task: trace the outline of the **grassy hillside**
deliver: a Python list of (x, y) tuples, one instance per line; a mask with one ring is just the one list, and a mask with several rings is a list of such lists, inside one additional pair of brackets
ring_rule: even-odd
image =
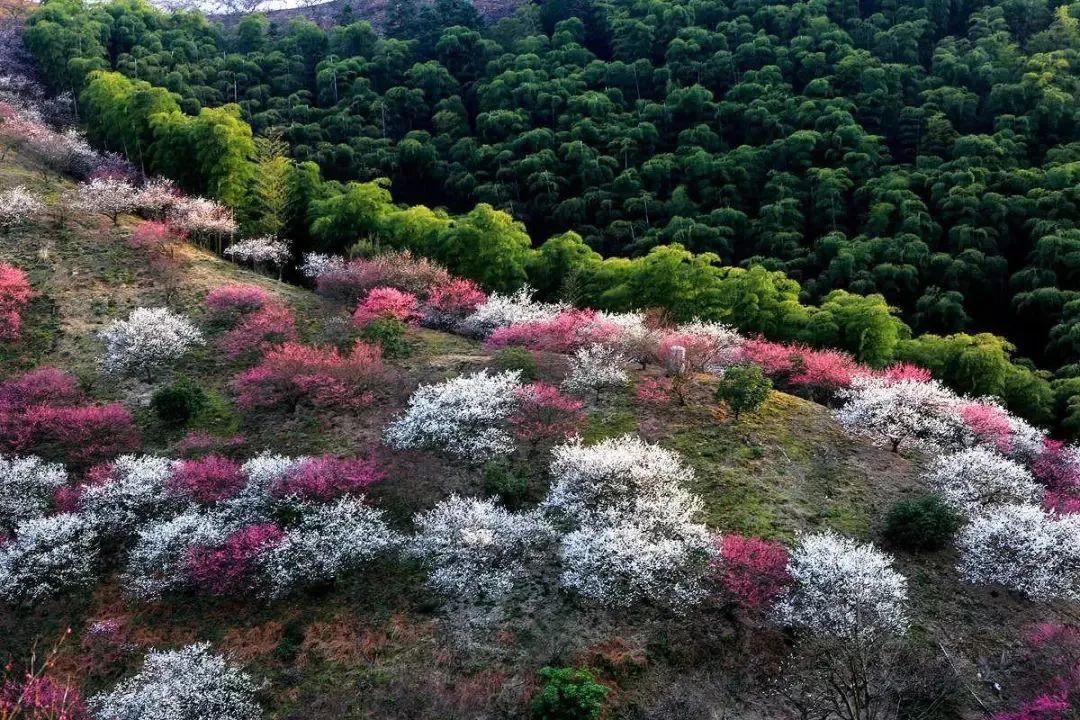
[[(519, 718), (536, 686), (536, 671), (545, 665), (592, 664), (612, 688), (610, 717), (782, 717), (769, 685), (791, 644), (714, 602), (680, 616), (645, 608), (617, 614), (592, 608), (537, 582), (498, 605), (447, 604), (425, 589), (421, 570), (406, 562), (388, 562), (334, 584), (268, 604), (251, 600), (217, 600), (191, 595), (148, 604), (125, 597), (114, 566), (94, 592), (0, 614), (0, 658), (16, 657), (72, 628), (72, 638), (62, 648), (57, 670), (93, 693), (137, 667), (145, 649), (208, 640), (267, 682), (260, 699), (272, 718)], [(230, 399), (227, 382), (239, 370), (208, 351), (197, 353), (155, 383), (104, 380), (97, 366), (101, 349), (94, 332), (137, 307), (166, 304), (199, 320), (206, 292), (236, 280), (261, 285), (295, 310), (303, 342), (344, 342), (350, 337), (347, 309), (300, 289), (239, 268), (191, 245), (178, 252), (179, 282), (171, 294), (126, 240), (136, 219), (75, 216), (64, 221), (54, 212), (0, 238), (0, 258), (27, 270), (37, 294), (25, 319), (26, 339), (1, 351), (4, 377), (43, 364), (75, 372), (96, 398), (120, 400), (135, 411), (145, 440), (144, 452), (171, 455), (186, 430), (245, 436), (247, 455), (268, 449), (287, 454), (375, 452), (389, 473), (373, 498), (403, 530), (413, 513), (452, 493), (483, 494), (484, 473), (428, 452), (392, 452), (380, 446), (379, 433), (417, 385), (492, 363), (478, 342), (429, 330), (409, 330), (410, 355), (390, 361), (395, 371), (376, 408), (354, 416), (319, 413), (240, 413)], [(708, 379), (700, 379), (684, 405), (646, 406), (629, 391), (606, 396), (588, 407), (587, 441), (631, 431), (682, 453), (698, 474), (693, 490), (704, 499), (704, 519), (712, 529), (789, 540), (805, 529), (832, 528), (854, 537), (879, 541), (880, 520), (893, 501), (923, 492), (918, 477), (923, 459), (889, 453), (843, 432), (823, 406), (776, 391), (761, 410), (736, 422), (713, 402)], [(897, 557), (912, 586), (914, 642), (956, 685), (944, 717), (978, 716), (980, 702), (992, 708), (999, 702), (977, 676), (981, 660), (992, 675), (1024, 624), (1051, 617), (1048, 610), (997, 590), (960, 584), (951, 552)], [(212, 407), (184, 430), (164, 428), (147, 406), (155, 388), (184, 376), (208, 392)], [(14, 155), (0, 166), (0, 190), (23, 184), (56, 196), (64, 187)], [(126, 650), (106, 656), (80, 639), (89, 623), (118, 618), (127, 629)], [(531, 495), (541, 495), (546, 484), (544, 458), (522, 454), (512, 470), (527, 474)], [(542, 356), (541, 375), (556, 382), (565, 370), (565, 357)], [(716, 715), (694, 714), (712, 706)]]

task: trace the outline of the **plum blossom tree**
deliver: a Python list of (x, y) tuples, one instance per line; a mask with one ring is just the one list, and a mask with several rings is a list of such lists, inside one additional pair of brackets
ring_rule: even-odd
[(179, 460), (172, 464), (172, 471), (167, 482), (169, 492), (179, 497), (188, 498), (200, 504), (210, 504), (233, 497), (246, 483), (240, 464), (234, 461), (216, 454), (211, 454), (202, 458), (191, 460)]
[(125, 180), (106, 177), (98, 177), (78, 186), (75, 191), (72, 203), (74, 209), (89, 213), (98, 213), (106, 215), (117, 225), (121, 214), (132, 212), (136, 209), (137, 190), (132, 184)]
[(423, 315), (422, 323), (429, 327), (450, 330), (456, 329), (464, 320), (489, 300), (487, 296), (476, 283), (470, 280), (455, 278), (446, 283), (433, 287), (423, 305), (422, 311)]
[(62, 465), (46, 462), (35, 456), (0, 456), (0, 534), (12, 532), (19, 523), (28, 520), (43, 517), (50, 507), (52, 497), (56, 489), (66, 485), (68, 478), (67, 473)]
[(198, 643), (169, 651), (152, 651), (147, 654), (139, 672), (117, 684), (112, 690), (89, 698), (88, 705), (94, 717), (112, 720), (197, 720), (201, 718), (214, 718), (218, 720), (260, 720), (262, 712), (255, 699), (256, 687), (250, 676), (228, 663), (224, 657), (213, 653), (209, 643)]
[(933, 462), (926, 476), (927, 483), (940, 493), (945, 502), (958, 512), (974, 515), (996, 505), (1036, 502), (1040, 497), (1042, 490), (1027, 469), (993, 450), (982, 447), (973, 447), (939, 457)]
[(415, 257), (408, 251), (381, 254), (370, 258), (356, 258), (346, 261), (331, 260), (323, 263), (314, 279), (316, 291), (321, 295), (350, 304), (358, 302), (366, 293), (375, 288), (387, 287), (410, 293), (420, 298), (426, 297), (432, 288), (449, 283), (452, 278), (446, 269), (424, 258)]
[(344, 257), (320, 253), (305, 253), (302, 257), (302, 263), (297, 267), (302, 276), (314, 282), (321, 276), (333, 272), (340, 272), (344, 270), (346, 265)]
[(257, 269), (268, 266), (278, 269), (278, 279), (281, 280), (281, 273), (284, 265), (290, 261), (292, 256), (291, 242), (287, 240), (281, 240), (271, 235), (241, 240), (232, 244), (225, 249), (223, 254), (237, 262), (244, 262), (249, 263)]
[(563, 571), (560, 577), (562, 586), (577, 593), (587, 600), (607, 607), (627, 607), (645, 600), (680, 612), (703, 599), (707, 593), (703, 580), (711, 553), (711, 538), (704, 526), (689, 523), (660, 529), (651, 523), (623, 519), (618, 522), (582, 527), (572, 531), (563, 538), (560, 549)]
[(174, 362), (204, 342), (202, 334), (189, 320), (172, 312), (166, 308), (138, 308), (132, 312), (126, 320), (115, 321), (100, 332), (99, 336), (105, 344), (103, 367), (106, 372), (112, 374), (141, 375), (148, 383), (153, 381), (154, 373)]
[(790, 557), (786, 548), (781, 543), (729, 533), (720, 540), (718, 554), (713, 563), (712, 574), (721, 587), (737, 602), (745, 608), (757, 610), (769, 608), (791, 583), (791, 576), (788, 567)]
[(549, 319), (528, 321), (498, 328), (488, 337), (485, 346), (488, 350), (514, 346), (521, 346), (536, 351), (545, 351), (561, 353), (571, 353), (593, 344), (608, 344), (618, 337), (620, 327), (607, 321), (593, 310), (568, 309)]
[(173, 517), (144, 524), (138, 531), (135, 543), (128, 555), (123, 580), (126, 589), (137, 598), (151, 600), (188, 585), (191, 580), (186, 564), (189, 547), (197, 545), (212, 546), (222, 541), (227, 534), (227, 530), (218, 519), (202, 511), (190, 510)]
[(907, 606), (907, 579), (894, 569), (892, 558), (870, 545), (862, 544), (828, 531), (803, 536), (791, 554), (789, 569), (793, 584), (780, 599), (776, 609), (778, 619), (783, 623), (816, 636), (838, 638), (858, 644), (875, 640), (883, 636), (896, 636), (905, 634), (908, 625)]
[(1037, 601), (1067, 600), (1073, 602), (1080, 600), (1080, 516), (1047, 513), (1034, 504), (1011, 504), (991, 509), (974, 518), (959, 534), (957, 541), (961, 554), (959, 570), (971, 583), (997, 583)]
[(244, 527), (229, 534), (217, 545), (209, 546), (198, 544), (189, 547), (186, 554), (186, 568), (194, 585), (214, 595), (223, 596), (260, 590), (262, 582), (259, 561), (260, 557), (282, 541), (284, 536), (280, 528), (273, 522)]
[(516, 392), (521, 386), (519, 371), (490, 374), (485, 370), (471, 375), (461, 376), (433, 385), (421, 385), (410, 398), (406, 410), (390, 424), (384, 435), (386, 443), (396, 449), (426, 448), (442, 450), (458, 458), (479, 463), (512, 453), (515, 447), (513, 437), (506, 427), (507, 420), (518, 407)]
[(209, 292), (202, 303), (209, 317), (214, 324), (226, 327), (231, 327), (244, 315), (261, 310), (273, 301), (270, 293), (258, 286), (249, 284), (233, 283), (220, 286)]
[(187, 236), (196, 242), (202, 243), (216, 240), (220, 248), (221, 239), (236, 232), (237, 224), (231, 211), (223, 205), (208, 199), (199, 197), (183, 197), (167, 211), (166, 222), (179, 233)]
[(263, 568), (269, 578), (269, 585), (264, 592), (272, 597), (280, 597), (298, 586), (329, 582), (344, 572), (355, 569), (369, 562), (381, 554), (399, 546), (402, 540), (385, 522), (382, 512), (367, 505), (362, 498), (342, 498), (330, 504), (306, 505), (300, 508), (301, 521), (286, 532), (283, 539), (260, 557)]
[(94, 527), (101, 536), (126, 538), (134, 534), (142, 524), (168, 515), (183, 506), (166, 490), (172, 473), (172, 462), (168, 459), (145, 455), (123, 455), (89, 475), (95, 476), (92, 481), (77, 488), (76, 508)]
[(593, 344), (577, 351), (571, 358), (569, 371), (562, 384), (563, 388), (569, 392), (580, 394), (595, 392), (598, 399), (603, 390), (625, 387), (629, 384), (630, 378), (624, 368), (628, 362), (627, 358), (615, 350), (600, 344)]
[(541, 303), (532, 300), (533, 290), (526, 286), (511, 295), (503, 295), (495, 293), (488, 297), (487, 302), (477, 307), (475, 311), (462, 321), (459, 330), (465, 334), (482, 338), (490, 336), (496, 329), (516, 324), (550, 320), (566, 309), (566, 305)]
[(872, 377), (861, 377), (854, 380), (851, 389), (840, 393), (845, 403), (835, 414), (839, 423), (851, 432), (866, 436), (896, 452), (903, 443), (934, 449), (955, 445), (964, 437), (965, 431), (955, 409), (959, 398), (936, 382), (891, 381)]
[(415, 295), (392, 288), (374, 288), (360, 302), (352, 316), (353, 323), (360, 328), (365, 328), (373, 321), (382, 318), (391, 318), (404, 323), (412, 323), (420, 317), (419, 302)]
[(429, 510), (414, 516), (416, 531), (408, 546), (410, 552), (422, 560), (429, 569), (428, 583), (437, 591), (447, 595), (497, 597), (505, 595), (528, 573), (530, 564), (540, 557), (554, 535), (553, 529), (538, 511), (513, 513), (497, 505), (490, 499), (464, 498), (452, 495)]
[(330, 502), (344, 496), (360, 497), (368, 488), (384, 479), (385, 475), (373, 458), (338, 458), (328, 455), (301, 459), (283, 471), (268, 486), (268, 492), (275, 498), (286, 498), (293, 502)]
[(137, 189), (133, 201), (135, 209), (144, 216), (156, 220), (163, 220), (176, 205), (182, 201), (183, 193), (170, 180), (163, 178), (153, 178)]
[(66, 513), (42, 518), (31, 519), (17, 524), (14, 539), (0, 545), (0, 597), (10, 603), (35, 603), (73, 589), (89, 585), (95, 579), (96, 551), (96, 535), (90, 523), (78, 515)]
[(0, 232), (5, 232), (23, 223), (42, 212), (46, 206), (42, 201), (23, 186), (17, 186), (9, 190), (0, 193)]
[(518, 407), (508, 419), (515, 435), (520, 439), (535, 443), (546, 440), (561, 440), (575, 433), (584, 422), (583, 402), (563, 395), (554, 386), (539, 382), (522, 386), (516, 391)]
[(22, 319), (22, 313), (33, 294), (26, 272), (10, 264), (0, 262), (0, 341), (16, 341), (20, 338)]

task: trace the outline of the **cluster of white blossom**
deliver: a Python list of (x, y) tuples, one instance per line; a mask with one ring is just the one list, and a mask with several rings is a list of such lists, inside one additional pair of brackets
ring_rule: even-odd
[(480, 306), (470, 315), (464, 319), (458, 329), (464, 334), (479, 337), (488, 337), (498, 328), (520, 323), (550, 320), (566, 309), (567, 305), (535, 302), (532, 298), (533, 290), (526, 285), (511, 295), (504, 295), (497, 293), (490, 295), (486, 303)]
[(263, 265), (282, 266), (291, 259), (292, 254), (290, 242), (271, 236), (245, 239), (232, 244), (223, 251), (225, 255), (239, 262), (247, 262), (257, 265)]
[(0, 193), (0, 230), (6, 230), (26, 221), (31, 217), (40, 213), (46, 208), (42, 201), (23, 186), (18, 186)]
[(466, 376), (461, 376), (433, 385), (421, 385), (410, 398), (405, 412), (391, 423), (385, 432), (385, 441), (392, 447), (399, 449), (418, 448), (439, 449), (471, 462), (481, 462), (511, 453), (515, 449), (514, 439), (505, 426), (507, 419), (519, 405), (515, 392), (521, 387), (520, 373), (514, 370), (491, 375), (486, 370)]
[(262, 712), (255, 699), (256, 687), (251, 677), (241, 670), (229, 664), (225, 658), (212, 652), (209, 643), (196, 643), (173, 651), (150, 651), (145, 657), (143, 666), (137, 674), (118, 683), (111, 691), (91, 697), (88, 702), (91, 715), (99, 720), (260, 720)]
[(1042, 489), (1025, 467), (988, 448), (973, 447), (939, 457), (933, 462), (926, 475), (927, 483), (941, 494), (946, 503), (959, 512), (974, 515), (989, 507), (1005, 504), (1034, 502), (1042, 495)]
[(629, 384), (630, 379), (625, 367), (629, 360), (617, 350), (598, 343), (577, 350), (570, 359), (570, 368), (562, 384), (563, 389), (573, 393), (595, 392), (598, 396), (602, 390), (623, 387)]
[(794, 583), (777, 604), (777, 618), (785, 624), (819, 636), (836, 637), (853, 641), (869, 640), (888, 635), (903, 635), (908, 627), (907, 604), (907, 579), (894, 569), (892, 558), (870, 545), (862, 544), (829, 531), (802, 537), (790, 555), (789, 571)]
[(497, 505), (490, 499), (464, 498), (452, 495), (428, 511), (418, 514), (414, 519), (416, 533), (409, 545), (410, 552), (420, 558), (430, 570), (429, 583), (437, 591), (448, 595), (497, 597), (505, 594), (527, 574), (530, 563), (538, 557), (551, 541), (554, 531), (539, 511), (513, 513)]
[(172, 472), (172, 460), (150, 456), (123, 455), (111, 463), (108, 477), (104, 482), (85, 485), (81, 490), (78, 502), (79, 511), (87, 517), (102, 536), (126, 537), (131, 535), (144, 523), (158, 519), (179, 508), (179, 501), (168, 493), (167, 484)]
[(167, 222), (181, 232), (196, 235), (223, 236), (230, 235), (236, 231), (237, 225), (231, 210), (215, 201), (200, 197), (182, 197), (167, 212)]
[(628, 435), (585, 446), (577, 439), (554, 448), (550, 472), (554, 482), (542, 506), (568, 522), (571, 530), (561, 541), (560, 552), (563, 568), (561, 583), (589, 600), (610, 606), (627, 606), (644, 599), (680, 610), (704, 597), (705, 589), (702, 580), (712, 548), (711, 537), (705, 527), (692, 521), (701, 504), (683, 485), (692, 481), (694, 472), (673, 452)]
[(70, 204), (74, 209), (89, 213), (100, 213), (108, 216), (116, 222), (120, 214), (135, 211), (138, 191), (129, 181), (107, 178), (95, 178), (76, 187)]
[(170, 180), (162, 178), (155, 178), (148, 181), (138, 188), (133, 200), (133, 204), (136, 210), (147, 216), (155, 218), (163, 218), (182, 200), (182, 194), (179, 190)]
[(218, 503), (216, 507), (217, 514), (223, 521), (236, 526), (243, 526), (269, 522), (273, 519), (274, 508), (282, 501), (273, 497), (271, 491), (273, 484), (283, 478), (291, 471), (307, 460), (307, 457), (289, 457), (265, 452), (246, 461), (240, 469), (246, 478), (246, 483), (234, 496)]
[(56, 489), (66, 485), (68, 478), (66, 470), (59, 464), (46, 462), (35, 456), (0, 456), (0, 533), (12, 531), (19, 523), (44, 516), (50, 507), (53, 495)]
[(382, 512), (367, 505), (362, 498), (343, 498), (329, 504), (309, 506), (301, 510), (302, 517), (298, 524), (286, 532), (283, 541), (260, 555), (260, 562), (269, 579), (268, 596), (277, 597), (286, 594), (295, 587), (332, 581), (341, 573), (354, 569), (372, 560), (379, 555), (400, 545), (401, 539), (385, 522)]
[(305, 253), (302, 258), (302, 262), (298, 269), (302, 276), (310, 280), (314, 281), (327, 272), (344, 270), (346, 266), (345, 260), (342, 256), (320, 253)]
[(857, 377), (849, 390), (841, 391), (840, 395), (845, 404), (835, 413), (838, 420), (849, 432), (866, 436), (897, 451), (902, 442), (934, 450), (956, 446), (968, 434), (956, 410), (958, 397), (936, 381), (890, 380), (873, 377)]
[(184, 566), (189, 548), (195, 544), (210, 545), (220, 542), (227, 532), (218, 519), (202, 511), (190, 510), (177, 516), (144, 525), (138, 532), (135, 544), (129, 552), (123, 578), (125, 586), (132, 595), (144, 599), (156, 599), (166, 593), (182, 588), (188, 581)]
[(610, 323), (618, 328), (618, 333), (614, 339), (607, 343), (611, 348), (627, 358), (644, 366), (652, 359), (662, 338), (662, 332), (649, 326), (644, 315), (637, 313), (616, 313), (598, 312), (597, 317), (598, 322)]
[(80, 515), (65, 513), (47, 517), (31, 519), (17, 525), (14, 539), (0, 545), (0, 597), (10, 603), (34, 603), (72, 589), (87, 586), (94, 580), (97, 555), (96, 535), (92, 526)]
[(1011, 504), (990, 509), (973, 518), (961, 532), (957, 540), (961, 553), (959, 571), (973, 583), (998, 583), (1038, 601), (1063, 600), (1080, 602), (1080, 514), (1059, 515), (1048, 513), (1035, 504)]
[(202, 334), (189, 320), (172, 312), (166, 308), (138, 308), (132, 312), (126, 320), (115, 321), (100, 332), (99, 336), (105, 344), (103, 367), (107, 373), (141, 375), (149, 381), (153, 379), (153, 373), (183, 356), (205, 341)]
[(744, 361), (741, 352), (746, 339), (732, 327), (723, 323), (695, 319), (691, 322), (679, 325), (675, 333), (693, 338), (701, 338), (708, 347), (708, 354), (701, 359), (701, 369), (707, 372), (718, 372)]
[(563, 538), (560, 548), (560, 556), (563, 566), (561, 583), (595, 604), (613, 607), (624, 607), (644, 601), (680, 609), (694, 605), (705, 597), (706, 589), (702, 582), (702, 576), (709, 562), (711, 537), (704, 526), (689, 523), (678, 527), (682, 532), (661, 532), (651, 523), (643, 525), (628, 520), (614, 524), (582, 527), (569, 533)]

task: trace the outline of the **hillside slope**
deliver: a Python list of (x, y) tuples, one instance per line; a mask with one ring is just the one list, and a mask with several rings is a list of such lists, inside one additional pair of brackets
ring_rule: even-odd
[[(712, 601), (681, 616), (643, 607), (618, 614), (589, 606), (539, 583), (518, 589), (508, 603), (475, 605), (441, 602), (426, 589), (418, 566), (388, 562), (322, 587), (275, 602), (182, 595), (147, 604), (124, 595), (114, 566), (94, 591), (0, 614), (0, 658), (20, 657), (36, 642), (47, 642), (69, 628), (80, 638), (94, 621), (117, 620), (127, 633), (121, 651), (103, 655), (91, 643), (74, 639), (63, 645), (55, 670), (93, 693), (138, 667), (143, 651), (206, 639), (268, 683), (259, 695), (269, 718), (522, 718), (541, 666), (574, 663), (595, 665), (611, 688), (611, 717), (783, 717), (769, 679), (785, 661), (786, 641), (769, 643), (745, 618)], [(350, 338), (348, 308), (231, 264), (190, 244), (178, 251), (175, 288), (166, 287), (127, 240), (136, 219), (124, 217), (116, 227), (105, 217), (76, 214), (62, 223), (54, 205), (45, 217), (0, 237), (0, 259), (27, 269), (37, 294), (25, 319), (25, 340), (3, 349), (2, 377), (44, 364), (74, 372), (96, 398), (119, 400), (134, 410), (144, 437), (143, 452), (174, 456), (183, 434), (194, 429), (225, 437), (243, 434), (245, 457), (266, 450), (288, 454), (375, 452), (389, 475), (372, 497), (403, 530), (411, 515), (453, 492), (475, 495), (485, 492), (484, 473), (431, 452), (392, 452), (380, 446), (380, 433), (418, 384), (492, 365), (492, 357), (475, 341), (431, 330), (409, 329), (410, 355), (390, 361), (394, 372), (376, 407), (359, 414), (317, 412), (241, 413), (229, 397), (228, 380), (241, 369), (208, 352), (196, 353), (154, 384), (103, 379), (97, 330), (137, 307), (165, 305), (199, 320), (206, 292), (230, 282), (262, 286), (295, 311), (303, 342), (346, 344)], [(704, 499), (704, 519), (712, 529), (789, 540), (803, 530), (830, 528), (861, 539), (878, 539), (880, 518), (893, 501), (921, 493), (921, 458), (895, 455), (843, 432), (825, 407), (776, 391), (760, 411), (736, 423), (713, 403), (709, 379), (700, 379), (684, 405), (645, 405), (626, 390), (589, 402), (586, 441), (632, 432), (681, 452), (696, 471), (694, 490)], [(910, 580), (916, 641), (954, 689), (936, 700), (951, 709), (940, 717), (979, 717), (979, 703), (1000, 704), (977, 677), (978, 668), (995, 679), (998, 657), (1015, 642), (1021, 627), (1054, 614), (1002, 591), (959, 584), (951, 551), (917, 556), (899, 555), (900, 567)], [(164, 427), (147, 406), (155, 389), (184, 376), (207, 392), (215, 410), (184, 429)], [(23, 184), (54, 198), (65, 186), (14, 155), (0, 165), (0, 190)], [(545, 458), (525, 455), (517, 468), (527, 470), (531, 496), (543, 494)], [(565, 358), (549, 353), (540, 359), (541, 377), (556, 383), (565, 371)]]

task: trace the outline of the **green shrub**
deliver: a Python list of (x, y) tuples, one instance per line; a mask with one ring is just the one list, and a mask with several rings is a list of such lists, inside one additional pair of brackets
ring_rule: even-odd
[(762, 369), (755, 365), (737, 365), (726, 369), (715, 392), (716, 401), (725, 403), (733, 413), (736, 423), (743, 412), (752, 412), (761, 406), (768, 398), (772, 388), (772, 383), (763, 373)]
[(511, 346), (498, 351), (494, 356), (494, 365), (500, 371), (517, 370), (521, 372), (521, 381), (525, 383), (535, 382), (538, 377), (537, 361), (532, 351), (524, 347), (518, 346)]
[(532, 717), (536, 720), (596, 720), (600, 717), (609, 689), (596, 681), (591, 670), (580, 668), (557, 668), (545, 667), (540, 672), (540, 678), (544, 683), (544, 687), (532, 701)]
[(407, 357), (410, 353), (410, 347), (405, 337), (406, 331), (406, 325), (395, 318), (385, 317), (372, 320), (360, 333), (360, 338), (367, 342), (380, 344), (385, 357)]
[(200, 388), (194, 385), (186, 378), (181, 378), (171, 385), (156, 391), (151, 400), (151, 406), (158, 418), (167, 425), (184, 426), (203, 409), (207, 401), (206, 393)]
[(526, 502), (528, 494), (528, 479), (526, 475), (517, 472), (513, 469), (501, 463), (493, 462), (487, 464), (484, 469), (484, 492), (489, 497), (497, 497), (505, 507), (511, 510), (517, 510)]
[(941, 549), (948, 544), (961, 523), (959, 516), (953, 511), (937, 496), (931, 495), (920, 498), (898, 502), (889, 511), (885, 520), (884, 536), (896, 547), (911, 551), (931, 551)]

